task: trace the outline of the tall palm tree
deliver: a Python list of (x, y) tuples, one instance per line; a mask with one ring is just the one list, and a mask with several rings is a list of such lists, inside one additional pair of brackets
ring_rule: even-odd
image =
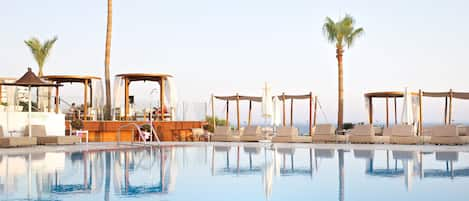
[(106, 36), (105, 57), (105, 77), (106, 97), (105, 113), (105, 117), (106, 121), (111, 119), (111, 99), (110, 72), (110, 59), (111, 43), (112, 23), (112, 0), (107, 0), (108, 4), (107, 9), (107, 27)]
[(53, 39), (44, 41), (43, 45), (37, 38), (33, 37), (33, 38), (24, 41), (25, 43), (30, 49), (38, 65), (39, 70), (38, 75), (39, 77), (43, 76), (43, 67), (47, 57), (49, 56), (50, 51), (57, 40), (59, 38), (55, 37)]
[(343, 65), (342, 60), (344, 49), (344, 47), (350, 48), (354, 43), (357, 38), (361, 36), (364, 32), (364, 28), (355, 28), (354, 25), (355, 21), (353, 17), (347, 14), (344, 18), (337, 22), (335, 22), (329, 17), (327, 17), (323, 26), (323, 32), (326, 37), (330, 43), (335, 43), (336, 47), (336, 55), (338, 63), (338, 119), (337, 117), (338, 124), (338, 128), (340, 131), (343, 127), (343, 121), (344, 109), (343, 105), (344, 101), (343, 76)]

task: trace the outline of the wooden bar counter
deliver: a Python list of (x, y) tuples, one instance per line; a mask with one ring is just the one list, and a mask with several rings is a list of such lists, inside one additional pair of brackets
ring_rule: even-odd
[[(117, 133), (120, 127), (131, 123), (135, 123), (139, 125), (145, 124), (150, 122), (142, 121), (84, 121), (84, 130), (88, 130), (89, 134), (89, 142), (113, 142), (117, 141)], [(202, 121), (163, 121), (161, 122), (153, 122), (153, 127), (157, 130), (158, 136), (161, 141), (171, 141), (183, 139), (184, 138), (180, 138), (174, 136), (176, 135), (187, 136), (192, 128), (200, 128), (207, 123)], [(121, 130), (121, 141), (131, 141), (132, 137), (132, 133), (137, 133), (134, 127), (128, 127)], [(70, 121), (66, 121), (66, 134), (69, 135), (70, 131)], [(136, 140), (138, 138), (133, 138)]]

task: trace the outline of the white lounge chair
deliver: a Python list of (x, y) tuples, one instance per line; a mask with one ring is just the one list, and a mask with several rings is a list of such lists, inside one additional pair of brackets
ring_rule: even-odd
[(375, 134), (375, 130), (372, 125), (356, 125), (351, 131), (348, 138), (351, 143), (373, 144), (375, 144), (389, 143), (390, 141), (390, 137), (388, 136), (376, 136)]
[[(65, 145), (76, 144), (81, 142), (81, 138), (78, 136), (47, 136), (45, 126), (43, 125), (31, 125), (32, 129), (32, 136), (37, 138), (37, 144), (44, 145)], [(25, 130), (26, 135), (29, 135), (29, 130), (27, 127)]]
[(429, 138), (422, 136), (417, 136), (413, 126), (411, 125), (395, 125), (391, 128), (391, 132), (390, 143), (393, 144), (424, 144), (424, 142)]
[(444, 125), (440, 126), (436, 126), (431, 128), (430, 139), (430, 144), (436, 144), (453, 145), (464, 144), (469, 143), (469, 136), (460, 136), (459, 130), (457, 126), (453, 125)]
[(347, 142), (347, 136), (345, 135), (336, 135), (335, 133), (336, 127), (331, 124), (319, 124), (313, 129), (312, 142), (327, 143), (342, 143)]
[(288, 143), (305, 142), (312, 142), (312, 140), (311, 136), (299, 136), (299, 132), (298, 128), (292, 127), (281, 127), (277, 129), (277, 135), (273, 137), (272, 138), (272, 142)]
[(11, 147), (30, 146), (37, 145), (37, 138), (33, 137), (25, 136), (21, 136), (15, 137), (17, 136), (12, 136), (8, 137), (4, 135), (2, 126), (0, 126), (0, 147), (4, 148), (7, 147)]
[(261, 128), (258, 126), (249, 126), (244, 129), (243, 133), (240, 137), (240, 141), (247, 142), (256, 142), (260, 140), (264, 140), (268, 138), (267, 137), (263, 135)]
[(215, 128), (213, 135), (211, 138), (211, 141), (221, 141), (228, 142), (239, 141), (239, 135), (234, 135), (230, 127), (228, 126), (219, 126)]

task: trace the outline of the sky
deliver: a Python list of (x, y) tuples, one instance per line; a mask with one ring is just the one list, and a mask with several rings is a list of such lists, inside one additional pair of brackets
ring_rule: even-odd
[[(132, 1), (114, 0), (111, 60), (111, 75), (134, 72), (168, 73), (174, 75), (180, 100), (198, 102), (209, 101), (210, 94), (223, 95), (241, 94), (260, 95), (265, 82), (269, 82), (274, 93), (306, 94), (311, 91), (320, 98), (322, 109), (319, 121), (332, 123), (336, 121), (337, 105), (337, 62), (335, 56), (335, 45), (328, 43), (321, 30), (326, 16), (336, 19), (349, 13), (356, 18), (356, 26), (365, 28), (365, 35), (356, 41), (355, 45), (344, 52), (345, 112), (345, 121), (358, 122), (367, 120), (363, 94), (370, 91), (393, 90), (403, 90), (407, 87), (412, 90), (438, 91), (452, 89), (467, 92), (469, 70), (466, 58), (469, 51), (469, 26), (467, 26), (469, 2), (462, 0), (437, 1), (425, 0), (408, 1), (404, 0), (383, 1), (377, 0), (332, 0), (324, 1), (288, 0), (241, 0), (231, 1), (209, 0), (142, 0)], [(0, 0), (0, 56), (1, 77), (18, 77), (30, 66), (37, 70), (37, 65), (23, 41), (35, 36), (43, 40), (58, 36), (58, 40), (45, 66), (45, 74), (83, 74), (103, 76), (107, 5), (107, 1), (86, 0), (74, 1), (47, 0), (37, 1), (14, 0)], [(441, 122), (443, 118), (442, 101), (435, 99), (430, 99), (424, 103), (424, 117), (426, 121)], [(454, 117), (455, 121), (469, 121), (469, 103), (456, 100)], [(147, 83), (131, 86), (137, 100), (143, 101), (154, 85)], [(298, 101), (294, 114), (296, 122), (307, 121), (307, 102)], [(378, 101), (375, 111), (377, 121), (384, 121), (384, 101)], [(77, 96), (80, 87), (73, 86), (64, 91), (63, 96)], [(223, 102), (218, 102), (216, 115), (223, 116)], [(247, 106), (242, 103), (243, 112)], [(244, 111), (242, 119), (247, 119)]]

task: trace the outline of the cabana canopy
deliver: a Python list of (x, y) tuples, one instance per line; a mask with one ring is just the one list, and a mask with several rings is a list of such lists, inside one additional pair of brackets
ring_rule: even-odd
[(422, 96), (429, 97), (434, 97), (445, 98), (445, 102), (444, 121), (445, 124), (451, 124), (452, 120), (452, 103), (453, 98), (467, 100), (469, 99), (469, 93), (467, 92), (456, 92), (451, 89), (449, 91), (445, 92), (432, 92), (422, 91)]
[[(311, 92), (309, 94), (301, 95), (288, 95), (284, 93), (281, 95), (277, 96), (283, 103), (283, 126), (286, 127), (286, 100), (290, 99), (291, 101), (290, 122), (290, 126), (293, 127), (293, 100), (300, 100), (309, 99), (310, 112), (309, 113), (309, 127), (310, 135), (312, 132), (312, 127), (316, 126), (317, 108), (317, 96), (313, 96)], [(236, 101), (237, 107), (237, 129), (240, 130), (240, 115), (239, 102), (243, 100), (249, 101), (248, 126), (252, 125), (251, 124), (252, 110), (252, 102), (262, 102), (262, 97), (254, 96), (246, 96), (237, 94), (233, 96), (212, 96), (212, 117), (214, 117), (214, 99), (226, 101), (226, 126), (230, 125), (229, 124), (229, 101)], [(313, 98), (314, 100), (314, 114), (313, 111)], [(215, 121), (215, 118), (212, 119)], [(215, 122), (212, 124), (215, 125)]]
[[(54, 82), (57, 84), (64, 83), (83, 83), (84, 85), (84, 103), (83, 101), (84, 108), (84, 112), (83, 116), (85, 121), (87, 119), (88, 111), (88, 88), (90, 88), (90, 95), (89, 100), (92, 105), (93, 103), (93, 91), (92, 80), (101, 80), (101, 78), (99, 77), (94, 76), (78, 75), (46, 75), (48, 76), (43, 76), (42, 78), (49, 81)], [(60, 100), (59, 99), (59, 90), (60, 89), (56, 88), (55, 105), (55, 112), (58, 113), (59, 111)]]
[[(129, 107), (129, 86), (131, 82), (140, 81), (149, 81), (158, 82), (160, 86), (160, 102), (161, 120), (164, 120), (165, 110), (165, 82), (166, 82), (168, 78), (172, 77), (174, 76), (168, 74), (150, 73), (130, 73), (126, 74), (119, 74), (115, 76), (118, 77), (124, 80), (124, 98), (125, 110), (124, 119), (128, 121)], [(172, 118), (171, 114), (169, 118)]]
[[(393, 98), (394, 100), (394, 120), (396, 125), (397, 123), (397, 98), (403, 98), (404, 96), (404, 92), (400, 91), (383, 91), (381, 92), (373, 92), (365, 93), (365, 98), (367, 99), (369, 116), (369, 123), (372, 124), (373, 122), (373, 98), (385, 98), (386, 102), (386, 127), (389, 127), (389, 98)], [(420, 94), (415, 92), (410, 92), (412, 96), (413, 95), (417, 96)]]
[[(444, 123), (447, 124), (451, 124), (452, 118), (452, 99), (454, 98), (468, 100), (469, 98), (469, 92), (456, 92), (451, 89), (446, 92), (432, 92), (419, 90), (419, 92), (411, 92), (411, 96), (419, 96), (419, 127), (420, 135), (422, 135), (423, 127), (423, 111), (422, 102), (423, 97), (436, 97), (445, 98), (445, 109), (444, 114), (445, 118)], [(404, 97), (404, 92), (394, 91), (387, 91), (385, 92), (374, 92), (366, 93), (364, 97), (368, 99), (369, 107), (369, 122), (371, 125), (373, 121), (373, 117), (372, 98), (386, 98), (386, 127), (390, 126), (389, 125), (388, 98), (394, 98), (395, 122), (397, 125), (396, 104), (396, 98), (400, 98)]]

